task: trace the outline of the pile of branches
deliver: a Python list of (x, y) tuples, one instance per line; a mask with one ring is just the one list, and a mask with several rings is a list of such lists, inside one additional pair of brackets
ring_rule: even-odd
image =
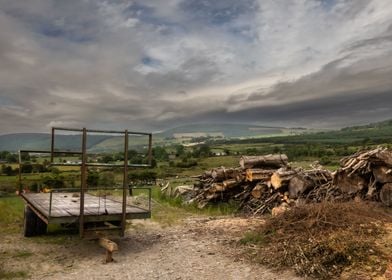
[(371, 150), (363, 150), (349, 156), (342, 158), (340, 162), (341, 167), (337, 171), (334, 177), (334, 185), (342, 192), (348, 195), (361, 197), (362, 199), (375, 200), (381, 200), (386, 206), (392, 206), (392, 151), (386, 148), (379, 147)]
[[(385, 271), (388, 259), (387, 255), (381, 251), (378, 243), (385, 232), (382, 224), (391, 222), (391, 216), (385, 212), (383, 208), (373, 202), (365, 203), (347, 202), (341, 203), (324, 202), (316, 204), (302, 205), (285, 212), (278, 216), (267, 219), (265, 223), (251, 235), (258, 238), (240, 240), (244, 243), (251, 243), (261, 240), (264, 246), (251, 246), (249, 255), (252, 259), (256, 259), (266, 265), (276, 268), (292, 267), (299, 275), (312, 276), (318, 279), (337, 279), (343, 271), (348, 269), (354, 272), (362, 273), (365, 267), (371, 269), (370, 274), (379, 276)], [(369, 279), (360, 277), (352, 277), (351, 279)], [(253, 252), (253, 248), (257, 251)]]
[(189, 203), (196, 203), (200, 209), (204, 207), (209, 203), (226, 202), (234, 201), (246, 213), (255, 215), (270, 212), (277, 214), (293, 206), (306, 203), (329, 201), (340, 202), (349, 201), (356, 198), (362, 199), (381, 201), (388, 206), (392, 206), (392, 152), (388, 149), (379, 147), (371, 150), (361, 151), (341, 159), (341, 167), (333, 173), (317, 164), (308, 169), (290, 167), (287, 156), (283, 154), (273, 154), (261, 156), (244, 156), (240, 158), (239, 167), (233, 168), (220, 167), (207, 171), (197, 177), (198, 181), (194, 186), (180, 189), (178, 193)]
[(314, 167), (309, 170), (305, 170), (298, 168), (294, 169), (289, 166), (287, 156), (283, 154), (274, 154), (276, 155), (253, 156), (250, 157), (242, 156), (239, 163), (240, 167), (234, 168), (219, 167), (205, 172), (197, 178), (200, 180), (193, 187), (191, 198), (188, 202), (197, 204), (199, 208), (204, 208), (209, 202), (224, 202), (235, 201), (244, 212), (252, 214), (261, 214), (274, 211), (278, 212), (296, 204), (301, 201), (309, 202), (312, 201), (316, 202), (331, 197), (335, 197), (335, 192), (339, 191), (331, 188), (333, 177), (330, 171), (323, 169), (319, 166)]

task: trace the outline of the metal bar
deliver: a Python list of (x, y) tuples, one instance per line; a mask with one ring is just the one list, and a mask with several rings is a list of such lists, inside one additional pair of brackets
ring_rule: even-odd
[[(92, 130), (90, 129), (86, 131), (90, 133), (100, 133), (117, 134), (124, 134), (124, 131), (107, 130)], [(150, 133), (144, 132), (128, 131), (128, 135), (150, 135)]]
[(19, 168), (18, 173), (19, 187), (18, 185), (19, 193), (20, 195), (22, 192), (22, 166), (21, 151), (19, 151), (18, 156), (18, 166)]
[[(98, 163), (87, 163), (84, 165), (88, 166), (97, 167), (124, 167), (124, 164), (116, 164)], [(80, 166), (83, 164), (79, 163), (62, 163), (58, 162), (60, 163), (52, 163), (49, 165), (54, 166)], [(131, 167), (150, 167), (150, 165), (146, 164), (129, 164), (126, 166)]]
[[(117, 134), (124, 134), (124, 131), (110, 130), (99, 130), (89, 129), (85, 131), (89, 133), (100, 133)], [(72, 128), (54, 127), (53, 126), (52, 130), (70, 131), (79, 132), (83, 132), (83, 129)], [(152, 133), (128, 131), (128, 135), (149, 135)]]
[[(52, 153), (52, 151), (44, 150), (20, 150), (20, 152), (31, 153), (44, 153), (48, 154)], [(53, 151), (53, 154), (82, 154), (82, 152), (72, 151)]]
[(148, 165), (151, 166), (152, 166), (152, 134), (149, 134), (149, 140), (148, 155)]
[(52, 203), (53, 193), (54, 192), (50, 191), (50, 195), (49, 208), (48, 217), (48, 221), (50, 220), (52, 208)]
[(125, 130), (124, 145), (124, 160), (123, 181), (123, 191), (122, 212), (122, 217), (121, 228), (122, 228), (121, 232), (121, 236), (124, 236), (125, 231), (126, 227), (126, 205), (127, 199), (128, 179), (128, 143), (129, 139), (127, 130)]
[(83, 129), (73, 128), (56, 127), (52, 127), (52, 130), (68, 131), (81, 132), (83, 132)]
[(81, 238), (83, 238), (84, 234), (84, 202), (85, 194), (87, 179), (87, 168), (86, 164), (87, 158), (86, 149), (87, 135), (86, 128), (83, 128), (82, 141), (82, 157), (81, 174), (81, 178), (80, 199), (80, 206), (79, 227), (79, 233)]
[(54, 158), (54, 149), (55, 133), (55, 129), (56, 128), (52, 127), (51, 134), (51, 155), (50, 162), (53, 162)]
[(149, 212), (151, 212), (151, 204), (152, 190), (151, 188), (147, 188), (149, 189)]

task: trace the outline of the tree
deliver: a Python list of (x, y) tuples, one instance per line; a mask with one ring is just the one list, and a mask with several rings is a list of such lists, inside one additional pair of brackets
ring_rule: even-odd
[(28, 163), (23, 163), (25, 164), (21, 165), (21, 173), (32, 173), (33, 168), (32, 164), (31, 164), (27, 162)]
[(14, 163), (18, 162), (17, 156), (14, 154), (9, 153), (8, 155), (7, 153), (6, 160), (8, 163)]
[(87, 185), (90, 186), (97, 187), (99, 182), (99, 173), (97, 171), (93, 170), (91, 172), (89, 169), (87, 179)]
[(11, 166), (7, 165), (4, 165), (3, 163), (1, 170), (2, 174), (6, 174), (4, 175), (9, 176), (13, 175), (13, 171)]
[(168, 154), (166, 150), (163, 147), (159, 146), (158, 146), (153, 148), (152, 153), (155, 159), (160, 160), (164, 160), (162, 161), (168, 160)]
[(185, 155), (185, 147), (182, 145), (177, 145), (175, 146), (176, 152), (176, 156), (181, 157), (184, 153)]
[(113, 157), (109, 155), (105, 155), (101, 158), (100, 162), (105, 163), (109, 163), (114, 161)]

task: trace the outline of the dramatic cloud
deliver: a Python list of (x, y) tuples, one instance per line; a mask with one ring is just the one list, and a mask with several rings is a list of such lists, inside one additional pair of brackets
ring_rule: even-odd
[(50, 126), (105, 128), (128, 128), (138, 130), (157, 130), (185, 123), (198, 122), (235, 122), (320, 127), (337, 127), (392, 118), (392, 2), (388, 0), (241, 0), (167, 0), (102, 1), (90, 0), (32, 0), (26, 1), (0, 0), (0, 133), (19, 132), (47, 132)]

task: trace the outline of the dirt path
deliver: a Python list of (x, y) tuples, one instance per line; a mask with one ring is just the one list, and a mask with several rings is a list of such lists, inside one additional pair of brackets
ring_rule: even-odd
[(281, 273), (273, 272), (259, 265), (253, 264), (241, 258), (236, 245), (244, 232), (254, 226), (257, 221), (239, 218), (229, 218), (213, 219), (193, 217), (185, 220), (182, 224), (172, 227), (162, 228), (157, 224), (150, 221), (135, 223), (128, 231), (125, 238), (118, 240), (120, 251), (114, 254), (115, 263), (103, 264), (104, 250), (92, 241), (81, 241), (75, 236), (61, 238), (70, 238), (68, 240), (49, 238), (50, 244), (44, 237), (37, 239), (25, 239), (19, 236), (10, 237), (0, 243), (0, 252), (3, 256), (10, 255), (5, 264), (6, 270), (26, 270), (31, 279), (143, 279), (284, 279), (299, 279), (289, 272)]

